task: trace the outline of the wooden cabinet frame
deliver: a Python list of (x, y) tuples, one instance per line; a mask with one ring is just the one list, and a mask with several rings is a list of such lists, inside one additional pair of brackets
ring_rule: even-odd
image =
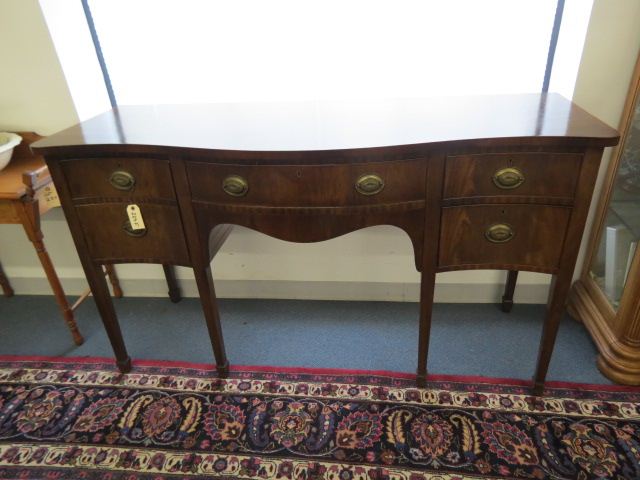
[(573, 285), (569, 298), (569, 308), (575, 318), (583, 322), (591, 335), (599, 351), (597, 362), (598, 367), (603, 374), (615, 382), (632, 385), (640, 385), (640, 256), (636, 253), (631, 265), (618, 310), (613, 307), (609, 300), (590, 274), (603, 233), (607, 212), (613, 192), (616, 177), (633, 119), (635, 107), (640, 97), (640, 56), (637, 61), (618, 130), (621, 134), (621, 141), (614, 149), (607, 169), (588, 244), (587, 252), (579, 280)]

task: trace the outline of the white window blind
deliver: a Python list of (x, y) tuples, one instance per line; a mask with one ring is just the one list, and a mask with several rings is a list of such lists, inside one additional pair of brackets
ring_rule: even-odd
[(557, 0), (179, 0), (89, 0), (91, 10), (118, 104), (201, 103), (206, 102), (384, 98), (476, 94), (539, 92), (542, 85)]

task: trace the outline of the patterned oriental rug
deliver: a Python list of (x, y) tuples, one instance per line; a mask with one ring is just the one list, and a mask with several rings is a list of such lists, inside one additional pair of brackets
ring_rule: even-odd
[(30, 479), (223, 479), (390, 480), (515, 478), (520, 479), (640, 479), (640, 389), (622, 387), (551, 384), (543, 398), (530, 397), (526, 382), (434, 377), (426, 390), (415, 388), (411, 375), (374, 372), (288, 370), (247, 367), (233, 369), (229, 379), (217, 379), (210, 366), (159, 362), (135, 362), (132, 374), (119, 374), (109, 359), (0, 357), (0, 478)]

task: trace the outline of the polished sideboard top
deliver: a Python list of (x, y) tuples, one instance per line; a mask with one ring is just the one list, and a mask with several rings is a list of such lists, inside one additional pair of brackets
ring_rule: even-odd
[(605, 147), (615, 145), (619, 137), (616, 131), (558, 94), (519, 94), (515, 95), (471, 96), (365, 101), (271, 102), (253, 103), (229, 103), (202, 105), (121, 106), (38, 142), (33, 146), (38, 153), (45, 154), (96, 152), (96, 147), (105, 146), (112, 153), (124, 146), (129, 153), (135, 150), (153, 152), (152, 147), (186, 149), (216, 151), (216, 158), (241, 163), (245, 160), (254, 164), (289, 161), (298, 163), (326, 159), (331, 152), (330, 163), (370, 159), (390, 153), (410, 157), (439, 146), (446, 147), (455, 142), (456, 146), (496, 146), (530, 142), (534, 137), (536, 145)]

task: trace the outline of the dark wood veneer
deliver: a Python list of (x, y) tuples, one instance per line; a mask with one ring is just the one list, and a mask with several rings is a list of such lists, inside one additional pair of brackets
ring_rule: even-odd
[[(417, 384), (425, 385), (435, 272), (459, 269), (494, 268), (510, 270), (504, 301), (510, 308), (518, 270), (544, 271), (554, 275), (534, 380), (535, 393), (540, 395), (567, 294), (603, 147), (617, 144), (619, 134), (559, 95), (531, 95), (414, 99), (367, 102), (320, 102), (124, 107), (106, 113), (37, 143), (34, 148), (46, 157), (88, 279), (121, 370), (126, 372), (131, 366), (99, 263), (140, 261), (192, 266), (219, 374), (226, 375), (228, 366), (209, 263), (229, 234), (232, 225), (242, 225), (287, 241), (316, 242), (374, 225), (395, 225), (407, 233), (413, 244), (417, 271), (422, 272)], [(122, 230), (127, 203), (139, 204), (148, 230), (144, 237), (130, 237)], [(517, 167), (526, 179), (515, 189), (499, 189), (491, 179), (498, 168)], [(508, 243), (490, 243), (485, 236), (485, 230), (494, 223), (506, 223), (517, 232)], [(377, 194), (365, 195), (355, 187), (357, 179), (366, 174), (377, 174), (385, 185)], [(136, 178), (135, 188), (122, 192), (108, 181), (114, 170), (124, 170)], [(235, 187), (248, 181), (248, 189), (235, 197), (222, 190), (223, 179), (235, 175)]]
[[(264, 207), (319, 207), (373, 205), (415, 201), (423, 201), (425, 194), (425, 162), (420, 159), (409, 161), (370, 163), (347, 165), (333, 165), (311, 166), (306, 165), (288, 166), (213, 165), (209, 163), (197, 162), (188, 162), (187, 168), (192, 194), (194, 200), (221, 204), (242, 205), (256, 205)], [(355, 184), (359, 177), (367, 174), (376, 174), (384, 179), (384, 187), (377, 195), (363, 195), (356, 192)], [(247, 180), (248, 190), (244, 196), (234, 197), (229, 195), (220, 187), (224, 179), (231, 175), (239, 175)]]
[[(505, 265), (518, 266), (518, 270), (532, 269), (552, 273), (557, 272), (567, 226), (572, 210), (566, 207), (531, 205), (471, 205), (473, 206), (447, 207), (442, 209), (442, 222), (440, 243), (439, 266), (440, 271), (476, 268), (488, 265)], [(504, 243), (493, 243), (485, 237), (485, 233), (490, 226), (495, 224), (506, 224), (512, 228), (514, 235), (512, 239)]]
[(132, 236), (126, 232), (124, 226), (128, 219), (126, 211), (127, 203), (105, 203), (76, 206), (76, 211), (81, 224), (91, 258), (102, 263), (127, 262), (136, 262), (163, 263), (190, 266), (191, 264), (182, 231), (182, 224), (178, 207), (152, 204), (138, 204), (144, 219), (146, 230), (141, 236)]
[[(73, 200), (92, 199), (98, 197), (143, 198), (150, 198), (175, 201), (175, 196), (169, 164), (167, 160), (147, 158), (115, 158), (104, 157), (89, 159), (74, 159), (62, 161), (61, 163)], [(124, 171), (131, 174), (135, 182), (130, 190), (117, 190), (109, 182), (110, 175), (117, 171)]]
[[(558, 198), (561, 202), (573, 199), (575, 191), (575, 184), (580, 167), (582, 158), (581, 154), (559, 153), (492, 153), (448, 156), (446, 163), (443, 199), (458, 199), (472, 197), (483, 197), (508, 196), (542, 197), (551, 201)], [(518, 169), (524, 176), (523, 184), (511, 189), (500, 188), (493, 180), (494, 174), (502, 169), (511, 167)]]
[(303, 163), (346, 163), (418, 157), (436, 147), (448, 149), (532, 145), (539, 147), (560, 147), (613, 146), (618, 140), (618, 133), (557, 93), (463, 97), (447, 97), (369, 101), (285, 102), (246, 103), (242, 104), (122, 106), (38, 142), (37, 151), (47, 155), (70, 154), (94, 156), (100, 151), (126, 154), (139, 153), (166, 156), (169, 152), (207, 158), (213, 155), (222, 163), (272, 164)]

